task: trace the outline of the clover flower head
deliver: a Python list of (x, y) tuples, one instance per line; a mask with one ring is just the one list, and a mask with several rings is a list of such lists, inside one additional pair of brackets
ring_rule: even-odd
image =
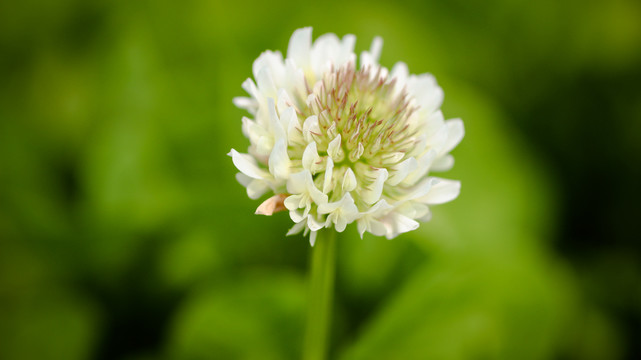
[(401, 233), (416, 229), (421, 221), (428, 221), (431, 215), (429, 206), (450, 201), (459, 196), (460, 182), (429, 176), (430, 172), (449, 170), (455, 161), (449, 153), (460, 141), (465, 133), (461, 119), (445, 120), (440, 110), (444, 94), (431, 74), (410, 75), (405, 64), (399, 61), (390, 71), (378, 63), (383, 40), (375, 38), (369, 51), (361, 52), (359, 66), (354, 52), (355, 36), (347, 35), (340, 39), (335, 34), (325, 34), (312, 43), (311, 28), (303, 28), (295, 31), (290, 40), (286, 59), (277, 51), (265, 51), (253, 64), (254, 79), (247, 79), (242, 86), (250, 96), (234, 98), (235, 105), (248, 111), (252, 116), (242, 118), (242, 130), (251, 143), (247, 153), (240, 153), (233, 149), (229, 154), (238, 170), (237, 180), (246, 187), (249, 198), (256, 199), (267, 193), (274, 194), (258, 207), (256, 214), (270, 215), (281, 210), (288, 210), (294, 225), (288, 233), (311, 232), (310, 241), (313, 246), (318, 230), (332, 227), (340, 233), (351, 223), (356, 222), (360, 236), (367, 232), (390, 239)]

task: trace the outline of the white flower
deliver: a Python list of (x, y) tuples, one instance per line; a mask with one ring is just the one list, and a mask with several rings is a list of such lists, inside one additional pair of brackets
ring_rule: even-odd
[(430, 171), (444, 171), (453, 167), (454, 159), (449, 153), (461, 140), (465, 132), (461, 119), (445, 120), (440, 110), (443, 93), (431, 74), (411, 75), (404, 63), (399, 62), (390, 71), (377, 63), (383, 43), (380, 38), (374, 39), (370, 50), (361, 54), (359, 67), (354, 52), (355, 36), (347, 35), (340, 39), (335, 34), (325, 34), (312, 43), (310, 27), (295, 31), (290, 40), (286, 59), (279, 51), (265, 51), (253, 64), (254, 79), (247, 79), (242, 86), (250, 96), (234, 98), (235, 105), (248, 111), (253, 118), (243, 118), (243, 132), (250, 141), (247, 155), (232, 149), (229, 155), (240, 172), (236, 177), (247, 189), (248, 196), (255, 200), (268, 192), (273, 195), (258, 207), (257, 214), (269, 215), (286, 208), (295, 224), (287, 235), (302, 231), (311, 232), (310, 241), (313, 245), (318, 230), (332, 227), (341, 233), (351, 222), (357, 222), (359, 234), (368, 232), (391, 239), (401, 233), (416, 229), (419, 221), (428, 221), (431, 215), (429, 206), (450, 201), (459, 196), (460, 182), (429, 176)]

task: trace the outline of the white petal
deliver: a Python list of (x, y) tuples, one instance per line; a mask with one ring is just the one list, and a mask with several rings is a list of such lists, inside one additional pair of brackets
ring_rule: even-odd
[(287, 186), (287, 192), (291, 194), (299, 194), (303, 193), (307, 191), (307, 180), (308, 176), (311, 180), (311, 175), (308, 170), (304, 170), (297, 173), (292, 174), (288, 177), (286, 188)]
[(287, 149), (286, 140), (282, 138), (277, 141), (273, 148), (269, 158), (269, 169), (271, 174), (275, 177), (281, 179), (287, 179), (290, 173), (290, 160), (287, 153)]
[(377, 236), (381, 236), (385, 235), (387, 231), (385, 225), (381, 222), (375, 219), (371, 219), (369, 223), (368, 230), (372, 234)]
[(313, 231), (317, 231), (323, 228), (324, 227), (324, 223), (321, 221), (319, 221), (312, 216), (313, 215), (308, 215), (308, 219), (307, 224), (310, 230)]
[(304, 222), (301, 222), (297, 223), (288, 231), (286, 235), (288, 236), (296, 234), (301, 232), (305, 227), (306, 223)]
[(431, 220), (432, 214), (428, 208), (426, 213), (421, 216), (420, 216), (416, 219), (420, 221), (426, 222), (430, 220)]
[(320, 214), (328, 214), (332, 212), (338, 208), (339, 206), (339, 202), (334, 202), (330, 203), (325, 203), (318, 205), (317, 212)]
[(336, 58), (340, 49), (340, 45), (338, 37), (335, 34), (329, 33), (323, 35), (316, 39), (311, 50), (311, 66), (317, 76), (321, 75), (324, 71), (328, 70), (328, 66), (336, 63)]
[(248, 78), (241, 85), (244, 90), (255, 99), (259, 98), (260, 94), (256, 85), (252, 79)]
[(410, 218), (406, 217), (402, 215), (397, 215), (396, 218), (396, 230), (398, 233), (402, 233), (414, 230), (418, 228), (419, 227), (419, 223)]
[[(372, 67), (377, 66), (379, 58), (382, 47), (382, 39), (379, 37), (375, 37), (373, 40), (369, 51), (365, 51), (361, 53), (361, 57), (360, 60), (361, 64), (361, 68)], [(373, 71), (370, 73), (372, 77), (376, 75), (376, 71)]]
[(264, 179), (269, 177), (268, 173), (257, 166), (255, 159), (251, 156), (247, 154), (242, 154), (233, 149), (231, 149), (230, 153), (226, 154), (232, 157), (232, 160), (237, 169), (246, 175), (252, 178), (257, 179)]
[(263, 137), (267, 138), (271, 137), (271, 134), (261, 126), (251, 119), (246, 117), (242, 117), (242, 129), (245, 136), (249, 138), (252, 144), (258, 144)]
[(450, 180), (444, 179), (439, 179), (431, 188), (427, 195), (421, 198), (421, 201), (427, 204), (440, 204), (448, 202), (456, 198), (459, 194), (461, 185), (459, 181)]
[(405, 196), (405, 200), (416, 200), (421, 201), (420, 199), (427, 195), (431, 190), (433, 185), (439, 181), (439, 179), (433, 177), (429, 177), (421, 180), (418, 184), (414, 185), (411, 189)]
[(427, 205), (416, 203), (414, 203), (414, 215), (412, 218), (421, 220), (422, 221), (428, 221), (430, 216), (431, 216), (430, 211)]
[(292, 95), (298, 95), (302, 97), (306, 94), (305, 83), (304, 85), (305, 78), (303, 69), (291, 58), (287, 58), (285, 61), (285, 73), (286, 75), (285, 82), (291, 86), (288, 89)]
[(393, 207), (387, 203), (385, 199), (382, 199), (372, 206), (369, 210), (364, 213), (372, 217), (379, 217), (384, 215), (388, 213)]
[(327, 163), (324, 178), (323, 189), (323, 193), (327, 194), (332, 188), (332, 181), (334, 164), (332, 159), (330, 158), (332, 157), (327, 157)]
[(347, 225), (346, 217), (340, 216), (338, 217), (337, 218), (335, 224), (335, 230), (338, 232), (343, 232), (345, 229)]
[(357, 180), (354, 173), (351, 168), (347, 168), (347, 169), (344, 176), (342, 184), (342, 190), (345, 192), (349, 192), (354, 190), (357, 186)]
[(407, 65), (403, 62), (397, 62), (392, 69), (390, 76), (394, 79), (396, 79), (396, 83), (394, 91), (395, 95), (399, 93), (405, 88), (409, 72)]
[(341, 149), (341, 136), (339, 133), (328, 145), (327, 153), (332, 159), (338, 161), (339, 159), (339, 152)]
[(418, 162), (414, 157), (410, 157), (399, 164), (395, 167), (395, 171), (393, 173), (389, 178), (387, 182), (391, 185), (395, 186), (405, 179), (408, 175), (418, 167)]
[(310, 245), (313, 247), (315, 243), (317, 235), (317, 231), (312, 231), (310, 235)]
[(436, 154), (441, 154), (448, 139), (448, 128), (444, 123), (428, 140), (428, 145), (438, 153)]
[(235, 106), (239, 108), (244, 109), (250, 112), (250, 113), (255, 114), (256, 111), (258, 107), (258, 102), (254, 99), (246, 97), (234, 97), (232, 101)]
[(243, 185), (246, 189), (248, 196), (252, 199), (256, 199), (260, 198), (263, 194), (269, 190), (269, 186), (268, 182), (261, 180), (252, 178), (242, 173), (237, 173), (236, 176), (237, 181)]
[(363, 235), (367, 229), (367, 219), (362, 219), (357, 222), (357, 230), (362, 240), (363, 236)]
[(353, 198), (350, 193), (346, 193), (340, 201), (339, 203), (341, 208), (341, 212), (350, 219), (350, 221), (354, 219), (351, 219), (358, 216), (358, 209), (355, 204), (355, 202)]
[(258, 179), (254, 179), (249, 185), (247, 188), (247, 193), (249, 198), (254, 200), (259, 198), (269, 190), (269, 185), (266, 181)]
[[(366, 51), (362, 51), (360, 56), (360, 60), (361, 68), (364, 69), (369, 67), (373, 67), (374, 61), (370, 53)], [(371, 74), (375, 73), (373, 71), (369, 73)]]
[(310, 142), (305, 149), (303, 153), (302, 160), (302, 164), (304, 169), (311, 171), (314, 164), (320, 160), (320, 158), (317, 151), (317, 147), (316, 142)]
[(296, 143), (303, 143), (304, 141), (302, 133), (300, 130), (300, 124), (298, 118), (296, 117), (297, 118), (291, 120), (288, 124), (287, 131), (288, 138), (288, 142), (289, 144)]
[(249, 186), (250, 184), (254, 179), (242, 173), (236, 173), (235, 177), (238, 182), (245, 187)]
[(403, 215), (398, 214), (394, 214), (390, 223), (385, 223), (387, 230), (386, 238), (391, 239), (402, 233), (403, 233), (417, 229), (419, 227), (419, 223), (414, 220)]
[(382, 192), (384, 184), (388, 177), (388, 173), (385, 168), (377, 169), (377, 176), (375, 180), (369, 187), (365, 189), (361, 192), (361, 196), (362, 200), (371, 205), (380, 199)]
[(421, 108), (421, 111), (431, 113), (441, 106), (443, 98), (443, 92), (436, 82), (435, 78), (430, 74), (423, 74), (416, 76), (410, 76), (407, 82), (409, 92), (414, 96)]
[(372, 60), (376, 63), (378, 63), (380, 56), (383, 44), (383, 40), (382, 38), (377, 36), (373, 40), (370, 49), (370, 53), (372, 57)]
[(355, 162), (363, 155), (364, 151), (364, 147), (362, 143), (360, 142), (359, 142), (356, 148), (351, 151), (349, 155), (349, 159), (353, 162)]
[(306, 179), (306, 190), (309, 195), (314, 203), (319, 206), (328, 202), (328, 196), (319, 190), (316, 186), (309, 172), (306, 172), (309, 174)]
[(241, 122), (242, 120), (242, 124), (241, 128), (244, 135), (249, 138), (252, 143), (253, 143), (253, 139), (251, 139), (257, 135), (258, 135), (255, 130), (252, 130), (253, 127), (258, 127), (258, 126), (254, 120), (248, 118), (243, 116)]
[(289, 212), (290, 218), (296, 223), (301, 223), (299, 222), (306, 223), (304, 220), (306, 219), (308, 215), (306, 212), (307, 211), (301, 212), (297, 210), (293, 210)]
[(296, 195), (291, 195), (287, 197), (284, 201), (284, 204), (287, 209), (291, 211), (291, 210), (295, 210), (301, 207), (300, 205), (303, 195), (299, 194), (294, 194)]
[[(282, 115), (285, 110), (290, 107), (292, 107), (293, 102), (292, 101), (286, 89), (282, 88), (280, 88), (278, 92), (278, 98), (276, 102), (277, 108), (277, 109), (281, 115)], [(285, 129), (288, 126), (284, 126)]]
[(258, 141), (255, 145), (255, 154), (264, 158), (268, 158), (271, 153), (274, 143), (272, 136), (271, 135), (269, 136), (263, 136), (259, 137)]
[(257, 79), (258, 75), (263, 68), (268, 69), (273, 75), (275, 79), (282, 78), (284, 71), (284, 65), (282, 55), (279, 51), (268, 51), (270, 50), (264, 52), (256, 59), (252, 65), (252, 72)]
[(436, 153), (434, 150), (430, 150), (425, 154), (417, 159), (418, 164), (417, 169), (413, 171), (403, 180), (402, 179), (402, 184), (408, 186), (415, 184), (426, 175), (429, 170), (436, 155)]
[(263, 95), (276, 98), (277, 93), (277, 89), (272, 77), (271, 71), (268, 68), (264, 67), (260, 69), (256, 78), (256, 81), (258, 88)]
[(299, 29), (295, 31), (290, 39), (288, 47), (287, 56), (290, 59), (294, 60), (297, 66), (305, 69), (309, 67), (311, 43), (312, 31), (312, 27), (307, 27)]
[(425, 134), (430, 138), (432, 137), (440, 130), (445, 126), (445, 120), (441, 110), (437, 110), (430, 114), (426, 117), (425, 122), (426, 127)]
[(448, 130), (447, 140), (446, 141), (443, 148), (442, 153), (448, 153), (458, 145), (462, 139), (464, 135), (464, 126), (462, 120), (457, 118), (458, 119), (450, 119), (445, 122), (447, 126)]
[(320, 134), (321, 132), (318, 121), (318, 117), (316, 115), (312, 115), (306, 119), (303, 125), (303, 134), (305, 141), (309, 142), (314, 141), (313, 134)]
[(393, 152), (395, 153), (390, 153), (382, 156), (382, 164), (387, 165), (391, 165), (399, 163), (400, 159), (401, 161), (405, 155), (405, 153), (403, 152)]
[(354, 35), (349, 34), (344, 36), (341, 43), (340, 48), (339, 54), (337, 60), (337, 66), (343, 65), (345, 63), (349, 61), (351, 56), (353, 55), (353, 51), (356, 39)]
[(424, 215), (428, 210), (427, 205), (421, 203), (416, 201), (406, 201), (400, 205), (395, 208), (395, 211), (400, 214), (404, 215), (412, 219), (415, 219)]
[(294, 108), (292, 107), (287, 107), (285, 110), (280, 113), (280, 121), (283, 131), (284, 134), (286, 129), (287, 130), (288, 130), (291, 122), (298, 123), (296, 113)]
[(268, 98), (267, 101), (268, 105), (270, 125), (274, 136), (274, 140), (277, 141), (281, 139), (287, 140), (287, 136), (286, 136), (284, 128), (278, 115), (276, 111), (276, 106), (273, 98)]
[(358, 218), (359, 213), (354, 201), (350, 193), (346, 193), (340, 201), (322, 205), (318, 207), (318, 213), (323, 214), (330, 214), (327, 218), (327, 225), (331, 221), (335, 223), (335, 228), (338, 232), (342, 232), (345, 228), (347, 224), (352, 222)]
[(452, 155), (448, 154), (447, 155), (436, 158), (430, 168), (433, 171), (445, 171), (449, 170), (453, 167), (454, 163), (454, 158)]

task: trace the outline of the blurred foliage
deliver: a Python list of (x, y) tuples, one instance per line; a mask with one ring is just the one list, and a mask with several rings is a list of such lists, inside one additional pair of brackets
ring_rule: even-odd
[(259, 202), (247, 199), (226, 152), (247, 145), (239, 128), (243, 112), (233, 107), (231, 97), (242, 95), (241, 82), (251, 74), (251, 62), (266, 48), (285, 51), (288, 38), (297, 27), (312, 25), (316, 36), (326, 32), (357, 34), (357, 50), (366, 49), (375, 34), (386, 39), (381, 61), (386, 67), (405, 60), (413, 73), (433, 72), (445, 91), (445, 117), (462, 117), (468, 134), (455, 152), (457, 167), (443, 176), (463, 180), (462, 196), (453, 203), (434, 208), (434, 220), (392, 241), (367, 236), (361, 241), (352, 227), (340, 238), (332, 351), (332, 359), (633, 359), (641, 355), (641, 258), (637, 232), (641, 145), (641, 3), (633, 0), (595, 1), (411, 1), (405, 4), (357, 1), (294, 2), (130, 1), (32, 0), (0, 4), (0, 359), (296, 359), (300, 351), (305, 307), (308, 242), (301, 237), (283, 237), (290, 222), (284, 213), (265, 218), (252, 215)]

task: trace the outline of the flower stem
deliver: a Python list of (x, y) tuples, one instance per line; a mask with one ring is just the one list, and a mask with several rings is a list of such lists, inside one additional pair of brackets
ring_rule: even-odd
[(307, 320), (304, 343), (303, 356), (303, 360), (322, 360), (326, 359), (327, 351), (329, 340), (329, 329), (331, 321), (333, 294), (335, 271), (335, 250), (336, 232), (332, 229), (328, 229), (319, 231), (314, 247), (311, 250), (310, 277)]

